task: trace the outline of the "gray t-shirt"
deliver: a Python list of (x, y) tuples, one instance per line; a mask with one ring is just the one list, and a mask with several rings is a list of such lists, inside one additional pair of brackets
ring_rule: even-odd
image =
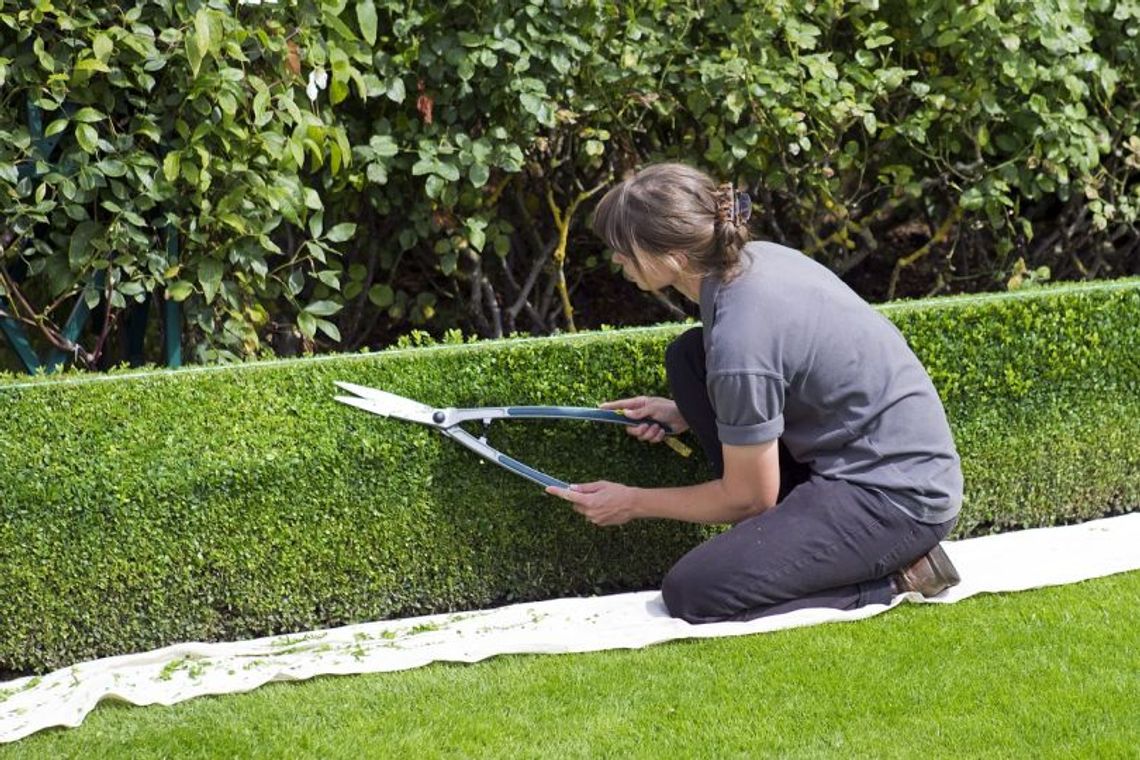
[(939, 523), (953, 518), (961, 507), (963, 483), (959, 460), (941, 401), (929, 377), (899, 331), (828, 269), (797, 251), (771, 243), (751, 243), (745, 247), (741, 273), (726, 283), (713, 276), (703, 280), (700, 295), (710, 399), (715, 410), (722, 444), (748, 446), (781, 438), (795, 459), (808, 464), (819, 476), (847, 481), (879, 491), (908, 514), (925, 523)]

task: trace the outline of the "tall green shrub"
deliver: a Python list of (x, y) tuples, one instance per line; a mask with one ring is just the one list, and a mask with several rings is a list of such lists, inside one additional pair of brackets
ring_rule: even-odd
[[(118, 329), (122, 308), (153, 293), (185, 304), (199, 360), (245, 356), (271, 349), (351, 349), (388, 341), (412, 328), (496, 335), (643, 320), (636, 309), (597, 306), (608, 263), (582, 225), (602, 189), (645, 161), (669, 158), (696, 162), (754, 191), (760, 233), (803, 249), (852, 279), (867, 296), (988, 289), (1052, 278), (1096, 277), (1137, 271), (1140, 141), (1137, 133), (1140, 8), (1104, 0), (984, 1), (966, 5), (940, 0), (871, 0), (806, 4), (717, 2), (447, 2), (428, 5), (369, 0), (313, 0), (255, 4), (218, 0), (170, 0), (104, 5), (68, 0), (0, 4), (0, 200), (3, 216), (0, 292), (15, 315), (56, 340), (71, 297), (111, 308), (74, 353), (93, 362), (101, 334)], [(164, 228), (180, 233), (181, 256), (168, 262), (159, 239)], [(24, 106), (40, 109), (45, 139), (59, 141), (47, 156)], [(668, 313), (649, 300), (639, 311), (658, 319)]]

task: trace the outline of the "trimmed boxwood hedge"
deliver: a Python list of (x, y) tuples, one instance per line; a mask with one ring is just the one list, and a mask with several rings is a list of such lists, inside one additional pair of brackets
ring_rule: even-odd
[[(419, 425), (374, 417), (332, 401), (334, 379), (374, 385), (436, 405), (587, 404), (638, 392), (663, 392), (663, 348), (685, 326), (671, 326), (186, 370), (0, 381), (0, 671), (41, 671), (85, 659), (193, 639), (230, 639), (416, 613), (461, 609), (550, 596), (651, 587), (678, 556), (711, 529), (657, 520), (602, 530), (586, 523), (563, 503)], [(968, 498), (956, 536), (1065, 522), (1134, 509), (1140, 495), (1140, 280), (1128, 280), (981, 297), (940, 299), (883, 306), (924, 361), (944, 398), (964, 462)], [(605, 478), (641, 485), (678, 484), (706, 477), (700, 462), (630, 440), (617, 426), (515, 420), (492, 425), (491, 442), (527, 462), (570, 480)]]

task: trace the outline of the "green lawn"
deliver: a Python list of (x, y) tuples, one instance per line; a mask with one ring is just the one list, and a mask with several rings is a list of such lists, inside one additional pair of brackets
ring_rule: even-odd
[(441, 664), (392, 674), (322, 678), (299, 684), (274, 684), (243, 695), (197, 699), (168, 708), (104, 704), (78, 729), (46, 732), (0, 748), (0, 759), (15, 758), (420, 757), (815, 757), (1140, 757), (1140, 571), (1070, 586), (1016, 594), (978, 597), (952, 606), (908, 605), (869, 620), (734, 638), (669, 643), (642, 650), (556, 656), (510, 656), (472, 665)]

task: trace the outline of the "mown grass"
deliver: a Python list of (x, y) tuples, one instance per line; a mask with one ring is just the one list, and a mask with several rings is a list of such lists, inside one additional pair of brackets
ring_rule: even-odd
[(1140, 757), (1140, 571), (1064, 587), (975, 598), (952, 606), (905, 606), (870, 620), (743, 637), (670, 643), (641, 650), (558, 656), (510, 656), (472, 665), (439, 664), (411, 671), (364, 676), (321, 678), (299, 684), (276, 684), (242, 695), (198, 699), (167, 708), (103, 704), (78, 729), (48, 731), (0, 749), (0, 758), (418, 757), (941, 757)]

